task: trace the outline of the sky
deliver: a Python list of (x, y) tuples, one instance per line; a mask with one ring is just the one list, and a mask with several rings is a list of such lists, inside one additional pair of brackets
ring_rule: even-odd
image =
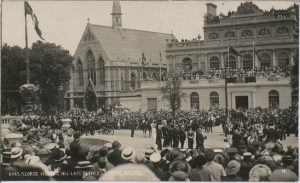
[[(37, 17), (39, 21), (39, 25), (46, 42), (51, 42), (61, 46), (69, 51), (73, 55), (76, 49), (87, 23), (89, 18), (90, 23), (108, 26), (111, 26), (112, 22), (111, 14), (113, 1), (28, 1)], [(133, 29), (167, 33), (173, 33), (177, 39), (189, 39), (196, 38), (199, 33), (203, 38), (203, 18), (206, 12), (206, 1), (121, 1), (122, 14), (122, 21), (123, 27)], [(2, 43), (6, 43), (11, 46), (16, 45), (21, 47), (25, 47), (25, 30), (24, 1), (12, 1), (4, 0), (2, 3)], [(273, 7), (276, 9), (284, 9), (290, 7), (295, 1), (253, 1), (260, 9), (269, 10)], [(217, 14), (222, 13), (227, 14), (228, 11), (235, 11), (242, 1), (209, 1), (217, 6)], [(36, 33), (30, 16), (27, 17), (29, 47), (39, 39)]]

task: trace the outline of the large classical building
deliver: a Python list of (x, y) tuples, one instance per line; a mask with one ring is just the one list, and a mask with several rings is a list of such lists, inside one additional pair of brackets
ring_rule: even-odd
[(88, 23), (84, 31), (81, 39), (75, 53), (74, 58), (69, 89), (65, 98), (68, 109), (75, 107), (84, 108), (88, 110), (95, 110), (105, 106), (120, 104), (120, 98), (132, 98), (141, 96), (133, 91), (139, 91), (141, 80), (157, 75), (161, 72), (167, 72), (167, 62), (165, 53), (166, 45), (166, 40), (173, 39), (173, 35), (169, 34), (145, 31), (122, 28), (122, 16), (120, 2), (114, 1), (111, 15), (112, 17), (112, 27)]
[[(66, 98), (70, 99), (71, 108), (76, 105), (90, 110), (97, 106), (120, 103), (122, 106), (131, 108), (132, 110), (169, 109), (168, 101), (163, 100), (160, 88), (165, 82), (157, 82), (141, 81), (144, 79), (168, 70), (178, 70), (182, 72), (204, 72), (226, 68), (245, 70), (252, 70), (256, 68), (279, 67), (287, 68), (298, 62), (298, 37), (297, 33), (298, 23), (297, 10), (295, 6), (282, 10), (276, 10), (264, 11), (251, 2), (241, 3), (234, 12), (230, 12), (226, 15), (222, 14), (217, 15), (217, 6), (211, 3), (207, 3), (207, 12), (204, 19), (204, 40), (198, 39), (177, 41), (173, 35), (126, 29), (122, 28), (121, 19), (121, 10), (119, 2), (114, 2), (112, 16), (114, 25), (110, 27), (88, 24), (75, 54), (74, 67), (70, 89)], [(227, 105), (230, 109), (262, 107), (274, 107), (287, 108), (292, 106), (292, 101), (297, 101), (297, 93), (292, 93), (289, 77), (261, 77), (250, 83), (243, 82), (227, 84)], [(200, 109), (208, 109), (212, 107), (225, 108), (225, 79), (198, 79), (182, 81), (183, 92), (188, 96), (183, 99), (181, 109), (185, 110)], [(142, 67), (140, 63), (145, 57), (153, 62), (146, 67)], [(228, 59), (229, 44), (239, 54), (230, 54)], [(89, 101), (98, 101), (93, 103)]]

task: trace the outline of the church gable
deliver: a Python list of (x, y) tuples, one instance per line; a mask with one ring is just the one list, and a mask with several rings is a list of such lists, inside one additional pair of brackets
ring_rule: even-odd
[(97, 60), (101, 57), (105, 62), (107, 66), (108, 63), (107, 62), (108, 58), (106, 52), (102, 46), (99, 40), (98, 40), (90, 26), (90, 24), (88, 23), (83, 33), (79, 44), (74, 54), (74, 57), (77, 58), (82, 58), (80, 59), (84, 62), (83, 63), (85, 69), (87, 63), (86, 60), (86, 56), (89, 50), (92, 52), (96, 60)]

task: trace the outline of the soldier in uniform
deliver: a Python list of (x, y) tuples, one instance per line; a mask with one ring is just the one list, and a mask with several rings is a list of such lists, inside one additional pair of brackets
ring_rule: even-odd
[(132, 119), (130, 123), (131, 135), (131, 137), (134, 137), (134, 133), (136, 128), (136, 126), (135, 122), (136, 124), (135, 119)]
[(198, 128), (196, 135), (196, 147), (200, 152), (204, 152), (204, 142), (205, 138), (202, 133), (202, 129), (200, 128)]

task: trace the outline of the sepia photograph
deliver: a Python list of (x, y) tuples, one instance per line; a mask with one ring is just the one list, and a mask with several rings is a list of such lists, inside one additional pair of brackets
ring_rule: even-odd
[(1, 109), (0, 132), (0, 181), (120, 181), (125, 182), (194, 181), (213, 182), (217, 181), (232, 182), (299, 182), (298, 94), (299, 90), (299, 1), (229, 1), (172, 1), (135, 1), (119, 0), (77, 1), (1, 0)]

